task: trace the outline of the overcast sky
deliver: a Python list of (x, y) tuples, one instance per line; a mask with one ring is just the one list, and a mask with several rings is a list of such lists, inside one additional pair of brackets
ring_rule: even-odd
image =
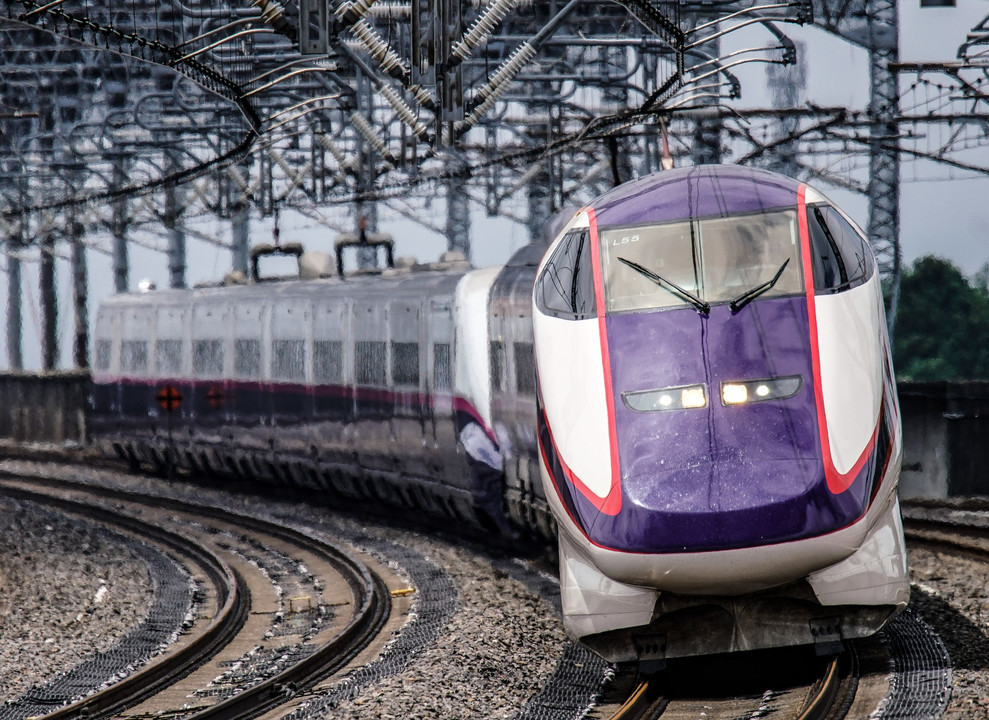
[[(926, 162), (909, 161), (901, 167), (901, 247), (906, 264), (927, 253), (947, 257), (969, 275), (989, 260), (989, 179)], [(864, 108), (868, 100), (868, 57), (863, 51), (817, 29), (786, 26), (786, 32), (806, 47), (807, 99), (819, 105)], [(959, 0), (956, 8), (919, 8), (919, 0), (900, 3), (900, 60), (954, 60), (957, 48), (969, 30), (989, 12), (986, 0)], [(481, 267), (500, 263), (529, 240), (526, 228), (503, 218), (487, 218), (482, 208), (473, 208), (473, 252), (475, 265)], [(383, 209), (380, 229), (394, 235), (397, 255), (412, 255), (424, 260), (434, 259), (447, 247), (444, 237)], [(24, 358), (27, 369), (40, 367), (37, 262), (24, 263)], [(230, 268), (229, 252), (189, 238), (189, 284), (218, 279)], [(72, 341), (71, 276), (67, 261), (59, 260), (56, 269), (60, 301), (59, 338), (62, 368), (71, 364)], [(166, 256), (136, 245), (131, 245), (131, 288), (144, 278), (153, 279), (159, 287), (168, 287)], [(303, 240), (309, 247), (329, 249), (334, 234), (306, 219), (286, 212), (281, 218), (282, 241)], [(90, 313), (113, 288), (111, 261), (105, 253), (89, 251)], [(752, 65), (737, 72), (743, 87), (742, 105), (766, 106), (764, 66)], [(865, 227), (868, 209), (865, 197), (822, 185), (818, 186)], [(252, 221), (252, 242), (270, 242), (272, 220)], [(765, 38), (740, 33), (726, 40), (723, 50), (762, 42)], [(229, 222), (207, 221), (198, 229), (222, 237), (229, 237)], [(444, 203), (434, 202), (432, 225), (443, 226)], [(0, 334), (0, 368), (7, 367), (6, 331)], [(7, 274), (0, 272), (0, 297), (7, 299)], [(970, 151), (986, 165), (989, 148)], [(109, 237), (98, 238), (99, 245), (110, 248)]]

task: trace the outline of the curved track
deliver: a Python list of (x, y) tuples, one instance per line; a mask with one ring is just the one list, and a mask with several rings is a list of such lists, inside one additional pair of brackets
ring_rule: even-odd
[[(744, 675), (746, 662), (737, 667), (700, 660), (682, 666), (671, 661), (670, 669), (633, 688), (625, 679), (627, 689), (635, 695), (619, 710), (604, 704), (592, 712), (594, 717), (636, 718), (721, 718), (766, 717), (837, 720), (844, 717), (914, 717), (914, 713), (897, 714), (897, 708), (915, 707), (921, 699), (932, 712), (924, 717), (937, 717), (950, 696), (950, 667), (946, 656), (926, 664), (916, 659), (918, 643), (933, 652), (939, 639), (923, 622), (920, 612), (902, 614), (871, 646), (856, 642), (838, 664), (818, 663), (808, 657), (790, 663), (762, 656), (754, 663), (763, 677), (737, 681), (732, 674)], [(144, 506), (145, 510), (128, 509), (130, 522), (139, 523), (135, 513), (145, 516), (131, 533), (146, 536), (152, 510), (166, 514), (188, 516), (184, 524), (199, 523), (204, 527), (231, 526), (246, 534), (264, 535), (289, 545), (311, 549), (320, 543), (311, 537), (236, 513), (212, 510), (193, 503), (62, 480), (45, 482), (0, 474), (0, 492), (17, 485), (22, 493), (50, 495), (95, 494), (120, 505)], [(982, 506), (955, 510), (949, 521), (926, 509), (905, 512), (906, 531), (913, 545), (924, 544), (989, 561), (989, 502)], [(243, 693), (207, 707), (203, 703), (180, 714), (184, 717), (247, 717), (282, 704), (292, 695), (303, 695), (315, 679), (331, 673), (347, 661), (337, 654), (324, 665), (294, 666)], [(114, 707), (103, 696), (90, 710), (75, 706), (61, 709), (54, 717), (105, 716), (134, 701), (123, 700)], [(375, 585), (374, 573), (357, 563), (356, 584), (367, 588)], [(241, 574), (235, 563), (226, 562), (230, 577)], [(229, 597), (242, 591), (214, 590), (218, 597)], [(132, 711), (144, 716), (149, 701)], [(342, 538), (332, 528), (318, 534)], [(520, 717), (545, 717), (545, 713), (522, 713)], [(551, 717), (578, 717), (583, 710), (573, 714), (556, 714)], [(909, 633), (911, 622), (924, 638)], [(354, 601), (357, 610), (371, 602)], [(617, 697), (621, 688), (615, 687), (609, 694)], [(193, 562), (198, 568), (207, 562), (202, 559)], [(563, 685), (569, 683), (569, 676), (560, 678)], [(574, 706), (587, 709), (586, 701)], [(380, 592), (388, 603), (388, 591)], [(859, 657), (862, 665), (859, 683)]]
[[(108, 717), (141, 702), (141, 712), (173, 711), (186, 717), (227, 719), (254, 717), (276, 707), (344, 667), (379, 633), (390, 613), (391, 598), (383, 579), (362, 563), (331, 544), (259, 519), (181, 501), (147, 497), (136, 493), (114, 492), (112, 509), (93, 500), (93, 496), (105, 497), (105, 491), (70, 481), (22, 477), (0, 474), (0, 493), (78, 514), (166, 548), (192, 571), (207, 575), (218, 607), (210, 621), (191, 638), (175, 644), (179, 647), (152, 661), (125, 679), (47, 715), (54, 720)], [(246, 546), (281, 547), (286, 556), (305, 556), (307, 566), (326, 566), (336, 577), (320, 583), (345, 584), (345, 597), (335, 605), (351, 607), (345, 622), (334, 619), (332, 633), (311, 631), (316, 641), (289, 664), (263, 680), (206, 706), (184, 709), (174, 706), (176, 693), (166, 690), (180, 679), (200, 669), (227, 646), (250, 645), (256, 641), (237, 637), (245, 628), (248, 615), (266, 614), (252, 609), (251, 580), (243, 578), (246, 562), (238, 572), (236, 559), (225, 561), (215, 547), (237, 545), (235, 533)], [(180, 523), (181, 532), (161, 528), (171, 520)], [(208, 676), (223, 671), (206, 668)]]
[[(792, 664), (784, 664), (770, 654), (761, 653), (766, 662), (763, 674), (769, 676), (779, 673), (783, 680), (774, 681), (769, 689), (764, 689), (768, 683), (752, 677), (742, 677), (748, 673), (731, 659), (726, 663), (690, 660), (682, 666), (666, 670), (639, 682), (625, 702), (610, 716), (610, 720), (651, 720), (658, 717), (680, 719), (703, 717), (707, 720), (730, 719), (767, 716), (805, 720), (823, 720), (844, 715), (842, 709), (849, 704), (855, 691), (856, 655), (853, 648), (840, 655), (824, 661), (804, 658), (798, 661), (804, 665), (794, 678)], [(727, 693), (712, 689), (731, 686)], [(801, 671), (807, 667), (814, 668), (806, 673)]]
[(83, 502), (61, 498), (4, 484), (0, 489), (4, 496), (55, 508), (61, 511), (79, 515), (126, 532), (172, 551), (182, 565), (202, 572), (208, 579), (218, 609), (208, 624), (173, 652), (149, 664), (133, 674), (108, 688), (46, 715), (51, 720), (109, 716), (152, 695), (173, 682), (175, 678), (204, 663), (234, 638), (243, 626), (250, 609), (250, 593), (242, 576), (236, 572), (218, 555), (208, 548), (181, 535), (131, 517)]
[(958, 503), (916, 503), (904, 504), (904, 532), (908, 540), (914, 543), (951, 550), (957, 553), (966, 553), (983, 562), (989, 562), (989, 501), (974, 499)]

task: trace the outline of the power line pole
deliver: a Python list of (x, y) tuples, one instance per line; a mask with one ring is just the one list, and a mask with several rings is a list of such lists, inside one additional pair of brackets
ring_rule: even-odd
[(57, 301), (55, 271), (55, 238), (52, 230), (43, 230), (43, 234), (40, 240), (40, 262), (39, 277), (41, 314), (42, 326), (41, 331), (42, 371), (52, 371), (57, 367), (58, 359), (57, 334)]
[(464, 179), (454, 176), (445, 179), (447, 208), (446, 229), (448, 250), (462, 252), (466, 258), (471, 259), (471, 229), (470, 202), (464, 186)]
[(88, 321), (88, 268), (86, 254), (86, 248), (82, 240), (84, 230), (80, 223), (70, 220), (71, 262), (73, 281), (73, 301), (75, 334), (73, 352), (74, 366), (82, 369), (89, 368), (88, 349), (89, 336)]
[(872, 0), (868, 3), (867, 24), (870, 41), (869, 49), (871, 94), (869, 113), (873, 122), (870, 131), (870, 168), (868, 188), (869, 206), (868, 235), (872, 243), (883, 278), (887, 281), (889, 295), (888, 330), (892, 342), (896, 316), (900, 284), (901, 256), (899, 237), (899, 184), (900, 156), (899, 127), (897, 121), (899, 96), (898, 77), (895, 64), (898, 60), (898, 14), (895, 0)]
[[(127, 240), (127, 200), (121, 197), (114, 200), (112, 204), (111, 232), (113, 236), (113, 255), (114, 289), (116, 293), (124, 293), (128, 291), (129, 283), (129, 264)], [(123, 187), (126, 181), (125, 157), (119, 155), (115, 158), (114, 167), (114, 180), (117, 187)]]
[(11, 370), (23, 370), (22, 337), (22, 283), (21, 261), (18, 254), (23, 246), (23, 228), (19, 227), (17, 231), (8, 238), (7, 271), (8, 278), (7, 299), (7, 342), (8, 364)]

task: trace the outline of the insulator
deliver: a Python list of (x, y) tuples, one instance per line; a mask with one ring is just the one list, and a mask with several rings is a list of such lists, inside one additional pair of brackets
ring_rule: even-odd
[(252, 5), (258, 7), (261, 11), (261, 18), (265, 23), (274, 27), (277, 31), (282, 32), (290, 28), (287, 22), (284, 18), (285, 10), (281, 3), (277, 0), (252, 0)]
[(343, 178), (347, 169), (353, 167), (356, 162), (356, 157), (346, 158), (343, 152), (339, 147), (329, 136), (319, 133), (316, 137), (321, 146), (329, 152), (337, 162), (338, 168), (336, 175), (337, 178)]
[(375, 3), (375, 0), (354, 0), (351, 2), (342, 3), (336, 12), (336, 16), (340, 18), (352, 13), (358, 17), (363, 17), (371, 6)]
[(246, 193), (249, 187), (247, 180), (236, 166), (232, 165), (227, 168), (228, 174), (241, 191)]
[(384, 142), (379, 135), (377, 135), (367, 120), (360, 113), (355, 111), (351, 116), (351, 121), (354, 126), (365, 138), (372, 146), (379, 155), (386, 158), (390, 157)]
[(420, 140), (424, 140), (427, 133), (427, 128), (416, 116), (412, 110), (402, 97), (398, 94), (396, 90), (389, 85), (382, 85), (380, 92), (387, 102), (391, 105), (398, 115), (412, 130)]
[(529, 62), (537, 54), (537, 49), (533, 44), (526, 42), (518, 47), (494, 74), (488, 84), (479, 91), (477, 97), (481, 102), (462, 123), (458, 125), (458, 132), (465, 132), (475, 125), (487, 112), (504, 92), (523, 66)]
[[(489, 5), (498, 0), (472, 0), (471, 4), (475, 9), (483, 5)], [(522, 5), (523, 7), (527, 7), (533, 4), (534, 0), (519, 0), (518, 4)]]
[(368, 14), (373, 17), (377, 18), (394, 19), (400, 19), (409, 17), (413, 11), (410, 2), (376, 2), (369, 10)]
[[(283, 155), (274, 148), (269, 148), (268, 152), (269, 156), (279, 167), (288, 178), (294, 182), (299, 178), (295, 170), (285, 159)], [(303, 170), (298, 174), (301, 175), (307, 171)]]
[(383, 69), (390, 72), (397, 67), (407, 72), (401, 58), (390, 48), (386, 42), (379, 37), (374, 29), (363, 17), (351, 26), (351, 30), (371, 57), (377, 60)]
[(527, 185), (541, 172), (546, 172), (542, 162), (535, 162), (519, 179), (512, 187), (510, 191), (505, 195), (510, 196), (523, 187)]
[(410, 85), (408, 89), (419, 103), (424, 107), (431, 110), (435, 107), (435, 99), (429, 90), (420, 85)]
[(462, 39), (457, 42), (451, 50), (451, 54), (465, 61), (475, 49), (486, 40), (494, 29), (517, 4), (519, 0), (495, 0), (480, 13), (467, 31)]
[(494, 74), (488, 83), (478, 92), (478, 99), (485, 101), (490, 97), (495, 95), (500, 96), (518, 73), (537, 53), (537, 48), (530, 43), (526, 42), (516, 48)]
[(328, 136), (324, 134), (316, 134), (316, 137), (321, 146), (331, 154), (337, 162), (340, 167), (345, 167), (349, 165), (349, 162), (337, 144)]
[(284, 8), (277, 2), (269, 0), (257, 0), (255, 3), (261, 8), (262, 14), (262, 18), (265, 22), (270, 23), (284, 15)]

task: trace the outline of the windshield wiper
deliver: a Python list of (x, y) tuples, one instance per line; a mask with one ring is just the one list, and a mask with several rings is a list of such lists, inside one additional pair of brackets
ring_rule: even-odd
[(772, 288), (776, 283), (782, 274), (789, 261), (788, 257), (779, 268), (771, 279), (743, 293), (729, 302), (731, 310), (736, 312), (760, 295)]
[(859, 261), (857, 265), (857, 271), (854, 276), (839, 284), (828, 289), (831, 294), (836, 293), (848, 288), (853, 284), (865, 277), (866, 273), (865, 263), (863, 258), (859, 257)]
[(617, 259), (646, 277), (658, 285), (689, 302), (699, 311), (706, 314), (710, 312), (710, 304), (700, 299), (689, 291), (662, 277), (641, 265), (618, 256)]

